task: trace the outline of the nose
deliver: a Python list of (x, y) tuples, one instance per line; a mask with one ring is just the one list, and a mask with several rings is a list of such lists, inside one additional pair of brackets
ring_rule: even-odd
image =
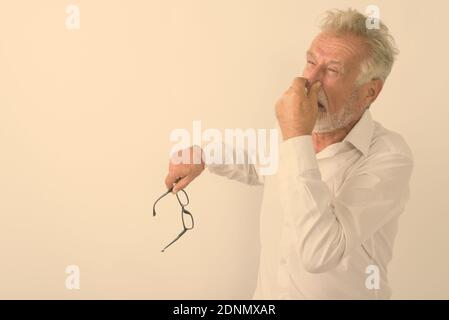
[(312, 70), (309, 71), (304, 75), (306, 79), (307, 77), (307, 82), (306, 86), (307, 90), (311, 90), (310, 89), (315, 82), (320, 81), (322, 84), (322, 77), (323, 79), (321, 68), (320, 66), (315, 66), (317, 67)]

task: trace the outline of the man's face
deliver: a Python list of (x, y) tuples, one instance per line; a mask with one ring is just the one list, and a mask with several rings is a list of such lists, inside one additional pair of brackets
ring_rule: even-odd
[(319, 111), (317, 121), (314, 130), (317, 133), (330, 132), (346, 126), (360, 117), (363, 110), (363, 103), (360, 98), (361, 94), (359, 89), (356, 85), (356, 81), (359, 74), (360, 63), (364, 60), (364, 47), (361, 40), (349, 35), (342, 36), (338, 36), (328, 33), (320, 33), (313, 41), (307, 53), (307, 62), (303, 72), (303, 77), (308, 78), (308, 87), (318, 80), (323, 84), (318, 96)]

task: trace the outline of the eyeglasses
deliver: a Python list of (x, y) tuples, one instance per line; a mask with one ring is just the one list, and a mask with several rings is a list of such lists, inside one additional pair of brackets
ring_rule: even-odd
[[(181, 214), (183, 226), (184, 228), (182, 232), (171, 242), (160, 251), (163, 252), (189, 230), (193, 229), (194, 225), (194, 220), (192, 214), (185, 208), (189, 203), (189, 199), (187, 193), (182, 189), (175, 194), (179, 203), (181, 207)], [(156, 216), (156, 212), (155, 208), (157, 203), (164, 197), (172, 192), (173, 187), (166, 192), (158, 198), (155, 202), (153, 206), (153, 216)]]

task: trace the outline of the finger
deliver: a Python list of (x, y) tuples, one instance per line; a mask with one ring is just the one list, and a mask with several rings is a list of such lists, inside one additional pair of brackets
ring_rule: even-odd
[(193, 179), (193, 177), (191, 176), (187, 176), (183, 178), (177, 183), (176, 183), (172, 191), (174, 193), (178, 192), (179, 190), (183, 189), (188, 186), (188, 185)]
[(317, 81), (312, 86), (309, 93), (309, 98), (312, 105), (312, 106), (317, 107), (318, 103), (318, 93), (321, 88), (321, 82)]
[(179, 180), (179, 177), (176, 175), (172, 173), (169, 173), (166, 177), (165, 182), (165, 186), (166, 184), (167, 189), (171, 189), (176, 182), (177, 181)]
[(290, 87), (292, 89), (301, 96), (305, 96), (305, 90), (307, 82), (307, 79), (302, 77), (295, 77)]

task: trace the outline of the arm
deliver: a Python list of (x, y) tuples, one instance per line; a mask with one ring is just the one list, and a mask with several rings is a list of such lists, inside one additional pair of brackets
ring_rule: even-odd
[(219, 153), (217, 158), (209, 155), (211, 150), (216, 152), (220, 150), (223, 151), (227, 149), (228, 154), (233, 156), (233, 159), (236, 159), (236, 153), (235, 149), (229, 148), (223, 143), (213, 143), (208, 145), (203, 149), (198, 146), (193, 146), (173, 153), (169, 162), (169, 169), (165, 181), (166, 187), (174, 193), (186, 187), (208, 167), (209, 171), (216, 174), (251, 185), (259, 185), (263, 184), (264, 178), (257, 171), (257, 165), (253, 164), (249, 161), (248, 152), (245, 150), (243, 155), (244, 159), (243, 164), (226, 164)]
[(244, 162), (243, 164), (235, 164), (233, 160), (228, 164), (225, 163), (222, 156), (217, 157), (219, 161), (214, 161), (214, 157), (210, 156), (212, 149), (217, 150), (220, 148), (220, 150), (231, 156), (232, 154), (232, 159), (237, 159), (236, 150), (223, 143), (217, 144), (209, 144), (204, 148), (206, 168), (212, 173), (221, 176), (229, 178), (227, 179), (235, 180), (250, 185), (262, 185), (264, 182), (264, 176), (259, 173), (257, 164), (250, 163), (248, 153), (246, 150), (243, 152)]
[(397, 153), (385, 153), (368, 157), (365, 163), (348, 178), (334, 197), (326, 184), (322, 182), (310, 134), (289, 139), (281, 143), (281, 155), (279, 176), (280, 180), (281, 201), (284, 212), (291, 220), (294, 225), (296, 246), (299, 251), (304, 267), (310, 272), (319, 273), (332, 269), (347, 255), (375, 233), (387, 222), (401, 213), (408, 197), (408, 184), (413, 165), (411, 157)]

